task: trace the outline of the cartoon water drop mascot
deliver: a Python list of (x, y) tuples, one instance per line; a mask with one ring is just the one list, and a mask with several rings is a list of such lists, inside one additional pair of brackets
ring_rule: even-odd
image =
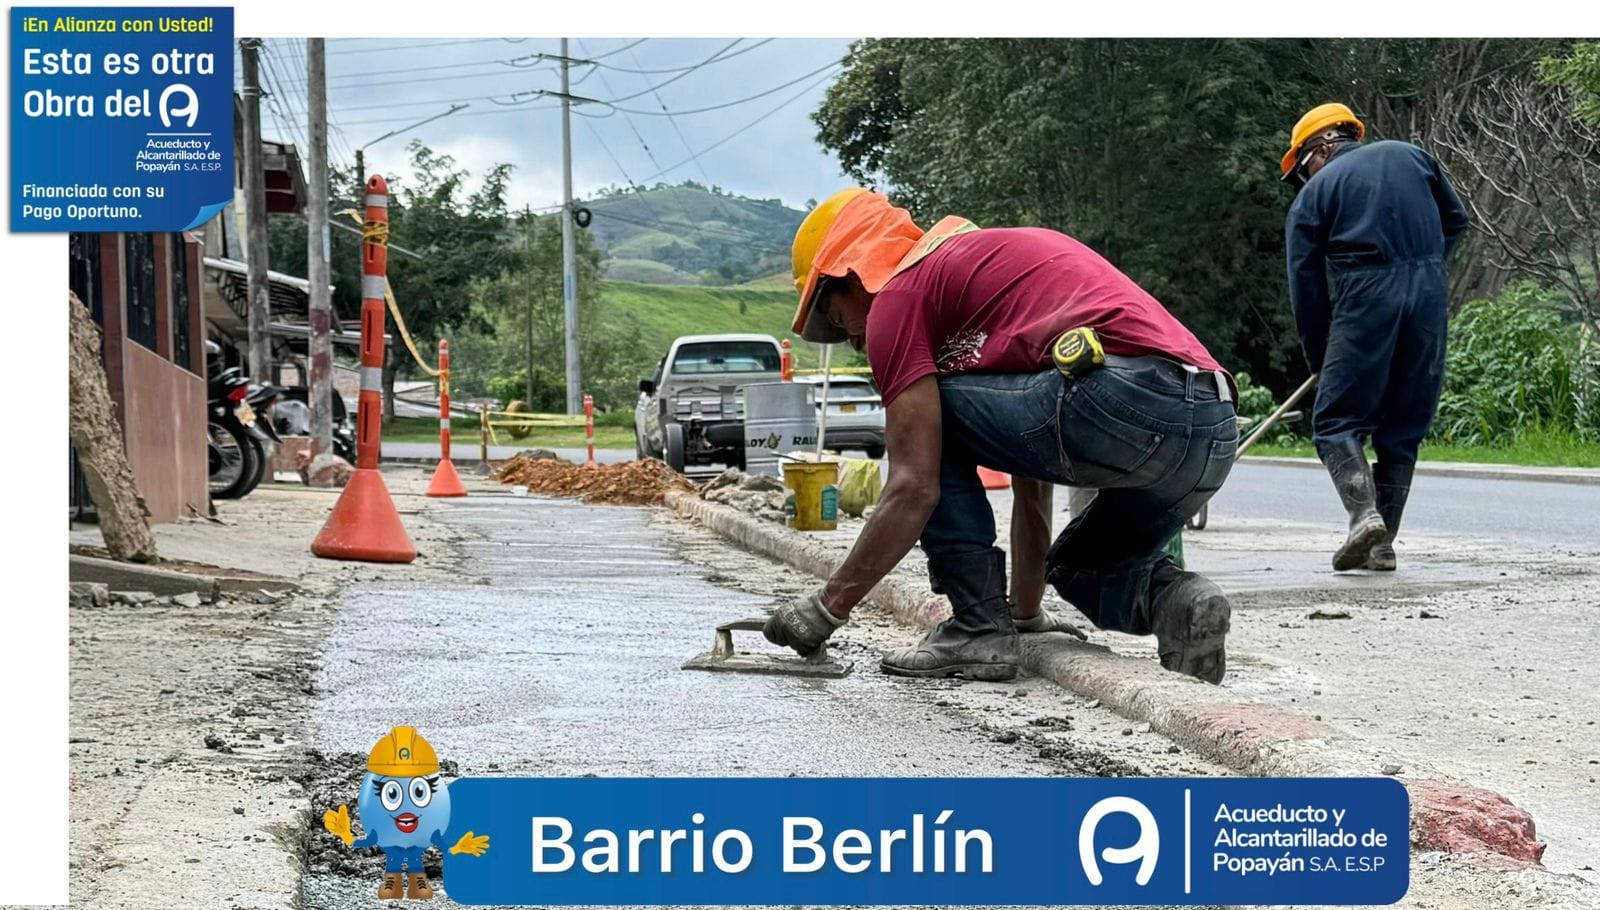
[(324, 828), (350, 846), (359, 848), (378, 847), (386, 854), (385, 876), (377, 891), (379, 899), (427, 899), (434, 896), (423, 867), (423, 854), (430, 844), (452, 854), (482, 855), (488, 848), (489, 837), (466, 832), (453, 846), (447, 845), (444, 835), (450, 820), (450, 793), (440, 777), (440, 765), (433, 747), (410, 726), (396, 727), (372, 748), (357, 800), (358, 815), (367, 834), (358, 840), (354, 837), (347, 805), (323, 814)]

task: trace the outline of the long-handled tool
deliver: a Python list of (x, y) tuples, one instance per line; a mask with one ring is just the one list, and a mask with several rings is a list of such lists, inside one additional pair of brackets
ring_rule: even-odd
[[(1319, 373), (1312, 373), (1275, 411), (1254, 428), (1237, 449), (1235, 459), (1239, 458), (1289, 412), (1292, 407), (1311, 390), (1318, 380)], [(1187, 521), (1187, 527), (1192, 530), (1200, 530), (1206, 528), (1209, 503)]]

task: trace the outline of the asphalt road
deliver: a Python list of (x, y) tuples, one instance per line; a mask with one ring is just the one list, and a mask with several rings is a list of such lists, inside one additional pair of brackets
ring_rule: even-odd
[[(1402, 526), (1409, 531), (1458, 535), (1538, 547), (1552, 547), (1584, 554), (1600, 554), (1600, 485), (1475, 479), (1422, 475), (1416, 476)], [(1238, 464), (1210, 505), (1210, 522), (1226, 522), (1230, 516), (1255, 519), (1269, 519), (1340, 526), (1347, 519), (1327, 474), (1318, 469), (1252, 464), (1248, 460)]]

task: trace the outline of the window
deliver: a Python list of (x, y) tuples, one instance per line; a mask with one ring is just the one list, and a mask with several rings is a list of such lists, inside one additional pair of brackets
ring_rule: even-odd
[(101, 278), (100, 234), (77, 232), (69, 234), (69, 287), (88, 308), (96, 324), (103, 326), (103, 314)]
[(187, 269), (188, 265), (188, 248), (183, 233), (170, 234), (169, 249), (171, 260), (172, 302), (171, 316), (172, 330), (172, 361), (184, 369), (192, 369), (190, 329), (190, 301)]
[(125, 267), (127, 338), (153, 351), (157, 348), (156, 315), (157, 309), (156, 286), (156, 268), (153, 235), (149, 233), (128, 233), (123, 235)]
[(757, 341), (722, 341), (685, 344), (678, 349), (671, 371), (674, 375), (749, 372), (778, 372), (780, 368), (780, 353), (778, 348), (769, 342)]

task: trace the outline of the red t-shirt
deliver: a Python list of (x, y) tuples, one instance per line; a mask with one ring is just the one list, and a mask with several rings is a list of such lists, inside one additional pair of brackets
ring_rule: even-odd
[(1050, 365), (1050, 346), (1062, 331), (1079, 326), (1092, 326), (1107, 353), (1128, 356), (1159, 355), (1206, 370), (1221, 369), (1202, 344), (1155, 299), (1088, 247), (1061, 233), (1041, 228), (994, 228), (950, 237), (919, 263), (888, 281), (872, 302), (867, 320), (866, 353), (886, 406), (924, 375), (970, 372), (1036, 372)]

